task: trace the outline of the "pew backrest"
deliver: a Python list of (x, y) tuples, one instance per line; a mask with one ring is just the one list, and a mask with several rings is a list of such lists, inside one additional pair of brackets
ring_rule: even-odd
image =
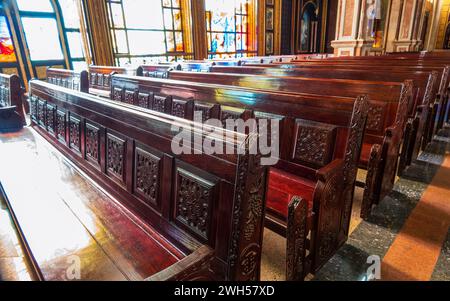
[(89, 76), (87, 71), (75, 72), (76, 71), (54, 68), (47, 68), (47, 82), (63, 87), (86, 93), (89, 93)]

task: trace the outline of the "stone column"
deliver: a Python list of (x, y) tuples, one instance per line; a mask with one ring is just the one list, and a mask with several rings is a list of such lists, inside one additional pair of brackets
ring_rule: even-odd
[(342, 56), (352, 56), (369, 55), (371, 52), (374, 40), (370, 34), (370, 24), (369, 11), (374, 8), (375, 0), (339, 0), (338, 11), (336, 39), (331, 42), (335, 55)]

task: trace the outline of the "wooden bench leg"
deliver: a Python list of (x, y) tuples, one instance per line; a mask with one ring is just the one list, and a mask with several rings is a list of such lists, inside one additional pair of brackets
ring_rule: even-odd
[(288, 213), (287, 234), (287, 248), (286, 269), (287, 281), (303, 281), (307, 274), (306, 269), (305, 256), (306, 258), (306, 241), (308, 233), (307, 224), (308, 206), (306, 201), (298, 197), (294, 197), (289, 205)]

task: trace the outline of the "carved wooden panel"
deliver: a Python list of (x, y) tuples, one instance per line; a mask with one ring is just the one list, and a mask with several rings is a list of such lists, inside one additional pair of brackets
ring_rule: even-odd
[(55, 127), (56, 131), (56, 138), (63, 143), (66, 143), (66, 113), (62, 111), (58, 110), (57, 109), (56, 116), (56, 123)]
[(336, 126), (298, 119), (296, 122), (297, 131), (296, 136), (293, 159), (315, 166), (324, 166), (331, 162), (334, 149), (334, 143), (336, 131)]
[(138, 106), (144, 108), (151, 108), (151, 106), (153, 99), (153, 94), (142, 93), (138, 93), (138, 97), (137, 95), (138, 101)]
[(194, 111), (202, 114), (202, 121), (204, 122), (209, 119), (213, 118), (213, 113), (214, 105), (211, 104), (195, 103)]
[(101, 164), (100, 163), (100, 128), (88, 122), (86, 122), (85, 127), (85, 156), (86, 160), (97, 165)]
[(37, 117), (38, 99), (36, 96), (31, 96), (30, 99), (30, 111), (31, 119), (36, 122), (37, 122), (38, 117)]
[(188, 118), (188, 109), (189, 111), (188, 104), (189, 102), (185, 100), (175, 99), (174, 99), (172, 103), (172, 106), (171, 115), (177, 117), (184, 118)]
[(135, 104), (136, 92), (134, 91), (125, 90), (124, 102), (128, 104), (134, 105)]
[(77, 118), (71, 114), (70, 115), (68, 129), (69, 127), (69, 147), (74, 150), (80, 153), (81, 153), (81, 123), (80, 119)]
[(0, 106), (9, 106), (10, 104), (10, 91), (8, 87), (2, 86), (0, 88)]
[(125, 177), (125, 161), (126, 145), (126, 141), (110, 133), (107, 133), (106, 140), (106, 158), (107, 174), (120, 182), (124, 185)]
[(384, 105), (377, 105), (371, 104), (369, 107), (369, 112), (367, 122), (367, 130), (375, 131), (378, 132), (382, 132), (384, 129), (385, 107)]
[(72, 87), (74, 90), (79, 91), (80, 89), (80, 79), (78, 78), (74, 78), (73, 80)]
[(40, 99), (38, 101), (37, 109), (37, 113), (38, 123), (41, 127), (45, 127), (47, 125), (45, 125), (46, 107), (46, 102)]
[(232, 120), (234, 121), (241, 118), (244, 112), (244, 110), (235, 108), (227, 107), (223, 107), (225, 106), (221, 107), (221, 114), (220, 118), (225, 128), (226, 124), (227, 119), (228, 120)]
[(159, 206), (159, 191), (160, 185), (159, 181), (160, 177), (160, 173), (161, 157), (152, 153), (146, 149), (146, 150), (140, 147), (135, 147), (134, 185), (134, 192), (141, 197), (150, 205)]
[(97, 85), (100, 87), (102, 87), (104, 82), (104, 75), (99, 73), (98, 75), (97, 73)]
[(167, 111), (167, 107), (168, 99), (167, 97), (154, 95), (152, 109), (159, 112), (166, 113)]
[(97, 81), (97, 74), (95, 73), (90, 73), (90, 83), (91, 87), (96, 85)]
[(210, 228), (212, 207), (214, 198), (216, 197), (214, 193), (215, 184), (212, 182), (196, 175), (181, 168), (177, 168), (176, 180), (177, 186), (176, 193), (175, 216), (176, 220), (185, 226), (191, 231), (206, 240), (208, 240)]
[(56, 107), (52, 105), (48, 104), (47, 103), (46, 114), (46, 120), (45, 120), (47, 131), (51, 132), (49, 133), (54, 133), (55, 123), (55, 119)]
[(112, 99), (116, 101), (122, 102), (123, 100), (123, 89), (119, 88), (114, 88), (113, 93), (113, 97)]

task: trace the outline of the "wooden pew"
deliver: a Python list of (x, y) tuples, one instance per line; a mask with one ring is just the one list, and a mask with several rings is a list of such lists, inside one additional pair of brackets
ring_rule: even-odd
[(86, 93), (89, 93), (89, 75), (87, 71), (76, 72), (71, 70), (54, 68), (47, 68), (47, 82), (63, 87), (67, 88)]
[(297, 207), (290, 202), (295, 195), (308, 202), (308, 242), (302, 245), (310, 253), (301, 263), (304, 277), (309, 272), (315, 273), (336, 251), (347, 240), (358, 161), (368, 109), (366, 97), (352, 98), (304, 95), (218, 85), (115, 75), (112, 80), (112, 96), (113, 100), (151, 109), (191, 120), (194, 112), (202, 112), (205, 119), (215, 118), (223, 122), (240, 118), (247, 120), (254, 117), (258, 120), (265, 118), (280, 120), (280, 160), (270, 169), (266, 226), (286, 237), (288, 211), (289, 205)]
[[(1, 164), (7, 163), (5, 155), (16, 150), (26, 164), (12, 172), (3, 168), (0, 172), (2, 192), (6, 199), (39, 275), (42, 280), (60, 280), (65, 276), (64, 266), (73, 255), (78, 256), (84, 276), (83, 280), (258, 280), (260, 276), (260, 263), (265, 204), (266, 168), (260, 164), (260, 156), (249, 152), (254, 140), (249, 138), (255, 133), (243, 134), (233, 133), (223, 143), (235, 150), (235, 154), (219, 155), (174, 154), (171, 145), (177, 132), (173, 132), (173, 125), (190, 129), (194, 126), (192, 122), (156, 112), (134, 108), (89, 95), (76, 92), (40, 81), (30, 81), (31, 112), (33, 129), (26, 129), (16, 136), (0, 136), (10, 147), (0, 149)], [(203, 139), (210, 135), (209, 129), (195, 132)], [(223, 130), (217, 129), (217, 141), (223, 139)], [(43, 141), (35, 132), (43, 136), (49, 143)], [(27, 182), (27, 190), (23, 189), (22, 182)], [(237, 155), (237, 149), (243, 150), (242, 154)]]
[(16, 75), (12, 75), (0, 74), (0, 132), (14, 132), (20, 130), (26, 123), (25, 115), (25, 111), (23, 103), (23, 96), (24, 90), (21, 86), (21, 82), (20, 78)]
[(130, 68), (118, 67), (102, 66), (98, 66), (90, 65), (89, 68), (89, 93), (95, 95), (106, 98), (110, 98), (111, 83), (111, 76), (115, 74), (121, 74), (136, 75), (136, 69)]

